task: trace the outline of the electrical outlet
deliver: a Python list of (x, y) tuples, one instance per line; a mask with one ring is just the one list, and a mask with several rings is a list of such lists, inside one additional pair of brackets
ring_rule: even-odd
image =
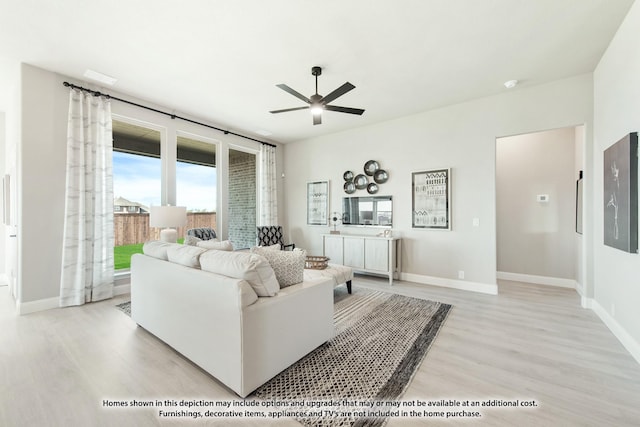
[(465, 275), (464, 271), (460, 270), (458, 272), (458, 279), (464, 279)]
[(478, 218), (473, 218), (473, 226), (475, 227), (479, 227), (480, 223), (480, 219)]

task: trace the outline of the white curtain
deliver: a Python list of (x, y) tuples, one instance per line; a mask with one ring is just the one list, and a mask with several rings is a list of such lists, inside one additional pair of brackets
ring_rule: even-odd
[(278, 225), (277, 198), (276, 156), (276, 148), (262, 143), (260, 153), (260, 175), (259, 179), (260, 185), (260, 221), (259, 225), (264, 226)]
[(69, 107), (67, 139), (67, 165), (65, 214), (60, 299), (60, 306), (80, 305), (89, 302), (113, 297), (114, 269), (113, 194), (112, 155), (113, 146), (111, 108), (109, 100), (71, 89)]

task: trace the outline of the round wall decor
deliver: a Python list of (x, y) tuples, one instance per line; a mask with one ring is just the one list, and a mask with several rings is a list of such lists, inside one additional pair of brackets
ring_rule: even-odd
[(364, 172), (369, 176), (373, 176), (375, 172), (379, 169), (379, 165), (377, 161), (373, 160), (368, 160), (364, 165)]
[(349, 182), (345, 182), (344, 187), (343, 186), (345, 192), (348, 194), (352, 194), (356, 191), (356, 187), (353, 181), (347, 181)]
[(364, 189), (366, 188), (368, 184), (368, 177), (362, 174), (357, 174), (359, 175), (356, 175), (353, 182), (354, 182), (356, 190), (357, 189)]
[(388, 179), (388, 174), (385, 170), (381, 169), (379, 169), (374, 173), (373, 178), (376, 183), (379, 184), (385, 183)]

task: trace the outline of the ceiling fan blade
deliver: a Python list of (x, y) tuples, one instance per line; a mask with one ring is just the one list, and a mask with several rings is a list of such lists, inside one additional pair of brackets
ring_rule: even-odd
[(279, 113), (293, 111), (307, 109), (311, 108), (309, 106), (305, 106), (303, 107), (298, 107), (285, 109), (277, 110), (270, 111), (270, 113), (274, 113), (272, 114)]
[(327, 105), (324, 106), (325, 110), (340, 112), (345, 113), (361, 115), (363, 114), (365, 110), (363, 109), (352, 108), (346, 107)]
[(309, 104), (312, 102), (308, 98), (291, 88), (285, 84), (278, 84), (276, 86), (296, 97)]
[(320, 101), (326, 104), (332, 101), (346, 93), (356, 87), (352, 84), (348, 82), (347, 82), (332, 92), (323, 97), (324, 98)]
[(322, 115), (320, 114), (314, 114), (313, 117), (313, 125), (318, 125), (322, 123)]

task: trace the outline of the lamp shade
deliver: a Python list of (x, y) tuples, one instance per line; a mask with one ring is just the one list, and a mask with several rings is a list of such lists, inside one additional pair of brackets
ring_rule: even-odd
[(150, 206), (150, 226), (153, 227), (163, 228), (168, 227), (178, 227), (185, 226), (187, 223), (186, 207), (182, 206)]

